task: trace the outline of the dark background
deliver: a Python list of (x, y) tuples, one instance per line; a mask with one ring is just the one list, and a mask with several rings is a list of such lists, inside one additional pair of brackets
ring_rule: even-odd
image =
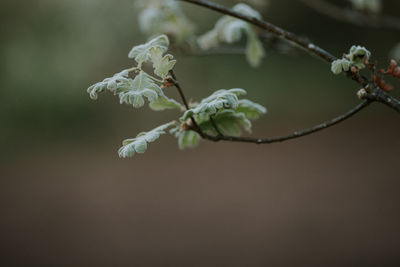
[[(248, 144), (202, 142), (197, 149), (180, 151), (173, 136), (164, 136), (150, 145), (147, 153), (127, 160), (118, 159), (117, 151), (122, 140), (176, 118), (178, 113), (171, 111), (160, 113), (118, 104), (118, 98), (103, 93), (96, 102), (90, 100), (86, 92), (88, 86), (133, 64), (126, 56), (132, 46), (145, 42), (146, 36), (138, 31), (137, 16), (132, 0), (106, 1), (3, 0), (0, 4), (0, 220), (0, 263), (4, 266), (23, 264), (39, 265), (220, 266), (375, 266), (400, 265), (399, 127), (399, 115), (382, 105), (375, 104), (351, 119), (331, 129), (306, 137), (279, 144), (257, 146)], [(268, 106), (269, 113), (254, 123), (253, 136), (275, 136), (310, 126), (338, 115), (358, 103), (356, 84), (342, 76), (333, 76), (329, 65), (300, 51), (288, 55), (269, 50), (261, 68), (250, 68), (243, 56), (190, 57), (177, 54), (176, 73), (188, 97), (197, 100), (220, 88), (242, 87), (248, 91), (248, 98)], [(400, 40), (400, 32), (354, 26), (324, 17), (296, 1), (272, 0), (263, 14), (264, 19), (307, 37), (339, 57), (354, 44), (365, 45), (382, 66), (387, 66), (389, 50)], [(198, 35), (212, 27), (220, 15), (208, 10), (183, 4), (188, 17), (196, 23)], [(384, 13), (398, 16), (399, 2), (385, 0)], [(218, 1), (232, 6), (235, 1)], [(398, 97), (400, 85), (393, 94)]]

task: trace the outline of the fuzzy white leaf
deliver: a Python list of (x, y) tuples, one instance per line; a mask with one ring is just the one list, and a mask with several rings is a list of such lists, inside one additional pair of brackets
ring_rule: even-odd
[[(200, 48), (205, 50), (217, 47), (220, 42), (230, 43), (229, 44), (240, 41), (245, 33), (247, 38), (246, 53), (246, 58), (251, 66), (255, 67), (259, 66), (262, 59), (265, 55), (264, 49), (262, 44), (258, 38), (254, 26), (244, 21), (228, 16), (222, 16), (216, 23), (213, 29), (198, 38), (198, 43)], [(233, 7), (234, 10), (245, 15), (261, 19), (261, 14), (246, 4), (240, 3)]]
[(139, 67), (143, 64), (142, 63), (146, 62), (150, 59), (151, 55), (150, 50), (152, 48), (157, 48), (157, 47), (161, 49), (163, 53), (167, 51), (168, 49), (169, 44), (169, 40), (167, 36), (165, 35), (161, 35), (151, 40), (145, 44), (139, 45), (132, 48), (128, 55), (129, 58), (134, 58), (136, 62), (137, 62)]
[(139, 25), (141, 30), (151, 36), (162, 34), (166, 34), (169, 36), (173, 37), (174, 41), (181, 43), (188, 41), (194, 36), (194, 26), (187, 18), (183, 12), (178, 1), (172, 0), (136, 0), (136, 5), (139, 10)]
[(121, 92), (119, 95), (120, 99), (120, 104), (125, 103), (133, 105), (133, 107), (138, 108), (144, 106), (144, 97), (146, 97), (150, 103), (158, 100), (158, 96), (164, 96), (164, 95), (160, 87), (152, 80), (150, 75), (149, 75), (142, 70), (134, 79), (131, 85), (130, 90)]
[(96, 100), (98, 96), (98, 93), (108, 90), (115, 93), (118, 88), (124, 89), (128, 88), (132, 80), (128, 78), (129, 72), (129, 70), (124, 70), (114, 75), (113, 77), (104, 79), (102, 82), (99, 82), (91, 86), (86, 90), (89, 94), (90, 98)]
[(256, 36), (252, 35), (250, 36), (253, 36), (248, 38), (248, 43), (246, 49), (246, 57), (248, 61), (252, 67), (258, 67), (261, 63), (262, 59), (265, 55), (264, 49), (262, 44), (259, 39)]
[(187, 130), (180, 133), (178, 137), (178, 144), (180, 149), (191, 148), (193, 148), (197, 146), (200, 140), (201, 139), (199, 134), (198, 133), (191, 130)]
[(169, 54), (163, 56), (164, 50), (160, 47), (153, 47), (149, 49), (150, 54), (152, 63), (153, 61), (154, 72), (156, 75), (164, 79), (165, 79), (168, 74), (170, 70), (172, 70), (175, 64), (176, 64), (176, 60), (173, 60), (173, 56)]
[(230, 90), (222, 89), (217, 91), (208, 97), (204, 99), (195, 107), (190, 109), (185, 112), (182, 118), (184, 121), (186, 120), (195, 114), (199, 114), (204, 113), (210, 115), (216, 114), (218, 110), (223, 109), (236, 109), (239, 104), (238, 95), (246, 94), (245, 90), (238, 88), (233, 89), (228, 89)]
[(152, 142), (159, 138), (160, 136), (161, 135), (166, 133), (165, 130), (172, 126), (175, 122), (171, 122), (166, 124), (165, 124), (158, 127), (148, 132), (143, 132), (139, 134), (138, 134), (136, 138), (128, 139), (124, 140), (122, 144), (122, 146), (118, 151), (119, 156), (122, 158), (130, 157), (134, 156), (135, 153), (144, 153), (147, 149), (147, 143)]
[[(232, 136), (241, 136), (242, 128), (251, 133), (251, 127), (252, 125), (250, 121), (244, 113), (238, 113), (234, 110), (222, 110), (217, 113), (212, 117), (219, 130), (222, 134)], [(205, 132), (212, 133), (210, 134), (216, 135), (217, 133), (213, 125), (209, 119), (199, 123), (200, 129)]]
[(160, 96), (157, 101), (155, 101), (149, 104), (150, 108), (156, 111), (160, 111), (168, 109), (178, 109), (182, 111), (184, 110), (184, 106), (183, 106), (179, 103), (173, 99), (169, 98), (165, 96)]
[(240, 99), (239, 102), (238, 108), (234, 111), (237, 113), (243, 113), (248, 119), (253, 120), (257, 119), (260, 115), (267, 113), (267, 109), (263, 106), (259, 104), (253, 102), (247, 99)]

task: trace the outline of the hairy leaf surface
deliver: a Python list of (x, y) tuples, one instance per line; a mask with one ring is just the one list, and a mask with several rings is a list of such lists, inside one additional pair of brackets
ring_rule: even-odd
[(165, 130), (172, 126), (175, 122), (172, 122), (165, 124), (158, 127), (148, 132), (144, 132), (140, 133), (135, 137), (137, 138), (127, 139), (123, 141), (122, 146), (118, 151), (119, 156), (122, 158), (130, 157), (134, 156), (135, 153), (144, 153), (147, 149), (147, 145), (149, 142), (153, 142), (161, 136), (159, 135), (166, 134)]

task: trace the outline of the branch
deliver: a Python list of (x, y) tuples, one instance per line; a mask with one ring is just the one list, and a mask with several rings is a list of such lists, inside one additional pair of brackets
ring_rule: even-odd
[[(216, 142), (220, 141), (243, 142), (248, 143), (263, 144), (267, 144), (286, 141), (292, 139), (299, 138), (326, 129), (346, 120), (362, 110), (374, 101), (378, 101), (379, 100), (366, 99), (355, 107), (343, 114), (330, 120), (317, 125), (311, 128), (306, 129), (302, 130), (286, 135), (278, 137), (270, 138), (260, 138), (242, 137), (226, 136), (222, 134), (214, 120), (212, 116), (209, 117), (212, 125), (217, 132), (217, 136), (213, 136), (202, 132), (200, 128), (194, 118), (195, 117), (190, 118), (193, 124), (192, 128), (190, 129), (196, 132), (204, 139)], [(175, 85), (178, 90), (183, 102), (184, 102), (187, 109), (189, 109), (186, 99), (182, 89), (179, 84), (172, 70), (169, 72), (174, 80)]]
[(384, 104), (393, 109), (399, 112), (400, 112), (400, 101), (387, 93), (379, 88), (376, 88), (372, 93), (368, 93), (362, 98), (371, 101), (379, 102)]
[(343, 114), (330, 120), (317, 125), (311, 128), (306, 129), (294, 132), (290, 134), (278, 137), (270, 138), (257, 138), (245, 137), (223, 136), (225, 135), (212, 136), (205, 134), (204, 137), (205, 139), (216, 142), (220, 141), (243, 142), (247, 143), (264, 144), (269, 144), (273, 143), (286, 141), (292, 139), (298, 138), (315, 133), (333, 126), (348, 119), (368, 106), (372, 101), (370, 100), (365, 100), (359, 104), (355, 107)]
[[(331, 54), (320, 47), (312, 43), (305, 39), (300, 37), (293, 33), (285, 30), (271, 23), (261, 20), (257, 18), (245, 15), (237, 12), (231, 9), (215, 3), (205, 0), (181, 0), (181, 1), (190, 3), (210, 9), (226, 15), (228, 15), (248, 22), (260, 28), (270, 32), (278, 37), (290, 42), (302, 48), (312, 54), (329, 63), (330, 63), (337, 59), (336, 57)], [(380, 102), (385, 104), (395, 110), (400, 112), (396, 105), (392, 104), (400, 101), (392, 97), (385, 97), (379, 98), (373, 97), (371, 100)], [(367, 86), (369, 82), (366, 78), (361, 76), (357, 73), (352, 73), (351, 71), (347, 71), (346, 74), (347, 76), (358, 83), (363, 87)], [(391, 102), (384, 102), (389, 101)]]
[[(173, 83), (174, 85), (177, 89), (184, 105), (187, 111), (190, 108), (187, 101), (182, 89), (179, 83), (176, 78), (175, 74), (174, 74), (173, 70), (169, 70), (171, 71), (169, 72), (173, 80)], [(193, 116), (191, 117), (190, 118), (192, 123), (197, 133), (203, 138), (205, 138), (205, 136), (203, 132), (201, 130)]]
[(326, 15), (337, 20), (343, 21), (360, 26), (367, 25), (371, 27), (380, 28), (386, 28), (391, 29), (400, 30), (400, 19), (395, 17), (389, 16), (378, 15), (370, 16), (361, 12), (352, 9), (344, 8), (335, 5), (327, 1), (321, 0), (299, 0), (306, 5), (322, 14)]
[(223, 14), (235, 17), (248, 22), (272, 33), (277, 36), (294, 44), (302, 48), (312, 54), (330, 63), (331, 62), (337, 59), (337, 58), (323, 49), (305, 39), (300, 37), (293, 33), (285, 30), (271, 23), (249, 16), (239, 13), (231, 9), (215, 3), (209, 1), (203, 0), (180, 0), (186, 2), (205, 7)]

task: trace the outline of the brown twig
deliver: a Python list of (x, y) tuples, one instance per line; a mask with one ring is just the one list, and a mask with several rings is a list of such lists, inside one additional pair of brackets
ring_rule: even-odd
[[(173, 80), (174, 85), (178, 91), (186, 110), (190, 109), (190, 108), (187, 101), (182, 89), (177, 79), (173, 70), (169, 70), (171, 71), (169, 72)], [(205, 138), (205, 136), (204, 134), (198, 125), (196, 121), (193, 116), (190, 118), (193, 125), (193, 126), (198, 134), (203, 138)]]
[[(204, 139), (216, 142), (220, 141), (243, 142), (248, 143), (263, 144), (267, 144), (286, 141), (292, 139), (298, 138), (315, 133), (322, 130), (333, 126), (353, 116), (362, 110), (374, 101), (379, 101), (372, 99), (366, 99), (355, 107), (351, 109), (345, 113), (330, 120), (317, 125), (311, 128), (296, 131), (290, 134), (278, 137), (270, 138), (261, 138), (243, 137), (227, 136), (222, 134), (214, 120), (212, 116), (209, 117), (211, 124), (217, 132), (217, 136), (213, 136), (202, 132), (195, 119), (192, 116), (191, 119), (193, 125), (190, 129), (196, 132)], [(188, 108), (187, 102), (184, 94), (182, 89), (179, 84), (173, 72), (171, 71), (171, 75), (175, 81), (175, 85), (179, 92), (183, 102), (187, 104), (184, 105)]]
[(240, 137), (228, 136), (220, 135), (216, 136), (204, 135), (205, 139), (216, 142), (220, 141), (243, 142), (247, 143), (264, 144), (269, 144), (273, 143), (286, 141), (292, 139), (298, 138), (315, 133), (333, 126), (348, 119), (368, 106), (372, 101), (370, 100), (365, 100), (359, 104), (355, 107), (343, 114), (330, 120), (317, 125), (311, 128), (303, 129), (305, 130), (296, 131), (290, 134), (282, 136), (271, 138), (262, 138)]
[[(359, 104), (345, 113), (330, 120), (322, 123), (310, 128), (294, 132), (290, 134), (278, 137), (268, 138), (237, 137), (233, 136), (226, 136), (221, 133), (211, 115), (210, 120), (218, 135), (214, 136), (201, 132), (201, 130), (195, 122), (194, 118), (191, 118), (194, 123), (192, 129), (200, 134), (202, 138), (216, 142), (221, 141), (242, 142), (260, 144), (267, 144), (286, 141), (315, 133), (333, 126), (350, 118), (365, 108), (373, 102), (379, 102), (383, 103), (397, 111), (400, 112), (400, 101), (389, 95), (385, 92), (376, 87), (373, 92), (364, 94), (364, 100)], [(314, 55), (330, 63), (337, 59), (337, 58), (318, 46), (292, 33), (272, 24), (259, 19), (242, 14), (218, 4), (204, 0), (180, 0), (211, 9), (226, 15), (232, 16), (250, 23), (270, 32), (275, 35), (283, 39), (293, 43)], [(350, 71), (345, 73), (364, 87), (370, 84), (366, 78), (362, 76), (357, 72), (355, 73)], [(182, 99), (185, 104), (186, 102), (182, 89), (177, 87)], [(171, 73), (172, 77), (176, 80), (175, 76)], [(188, 104), (184, 105), (188, 108)]]
[[(210, 9), (216, 11), (225, 15), (227, 15), (246, 21), (262, 29), (270, 32), (275, 35), (300, 47), (312, 54), (320, 58), (329, 63), (330, 63), (337, 59), (336, 57), (331, 54), (320, 47), (303, 38), (302, 38), (291, 32), (285, 30), (273, 24), (254, 17), (249, 16), (242, 14), (224, 6), (205, 0), (181, 0), (181, 1), (190, 3)], [(382, 102), (386, 100), (391, 102), (385, 103), (388, 107), (390, 107), (399, 112), (400, 108), (399, 101), (393, 97), (385, 98), (387, 97), (377, 99), (373, 96), (370, 96), (371, 100), (375, 101)], [(365, 88), (370, 82), (364, 77), (359, 75), (359, 73), (354, 73), (349, 71), (345, 74)]]

